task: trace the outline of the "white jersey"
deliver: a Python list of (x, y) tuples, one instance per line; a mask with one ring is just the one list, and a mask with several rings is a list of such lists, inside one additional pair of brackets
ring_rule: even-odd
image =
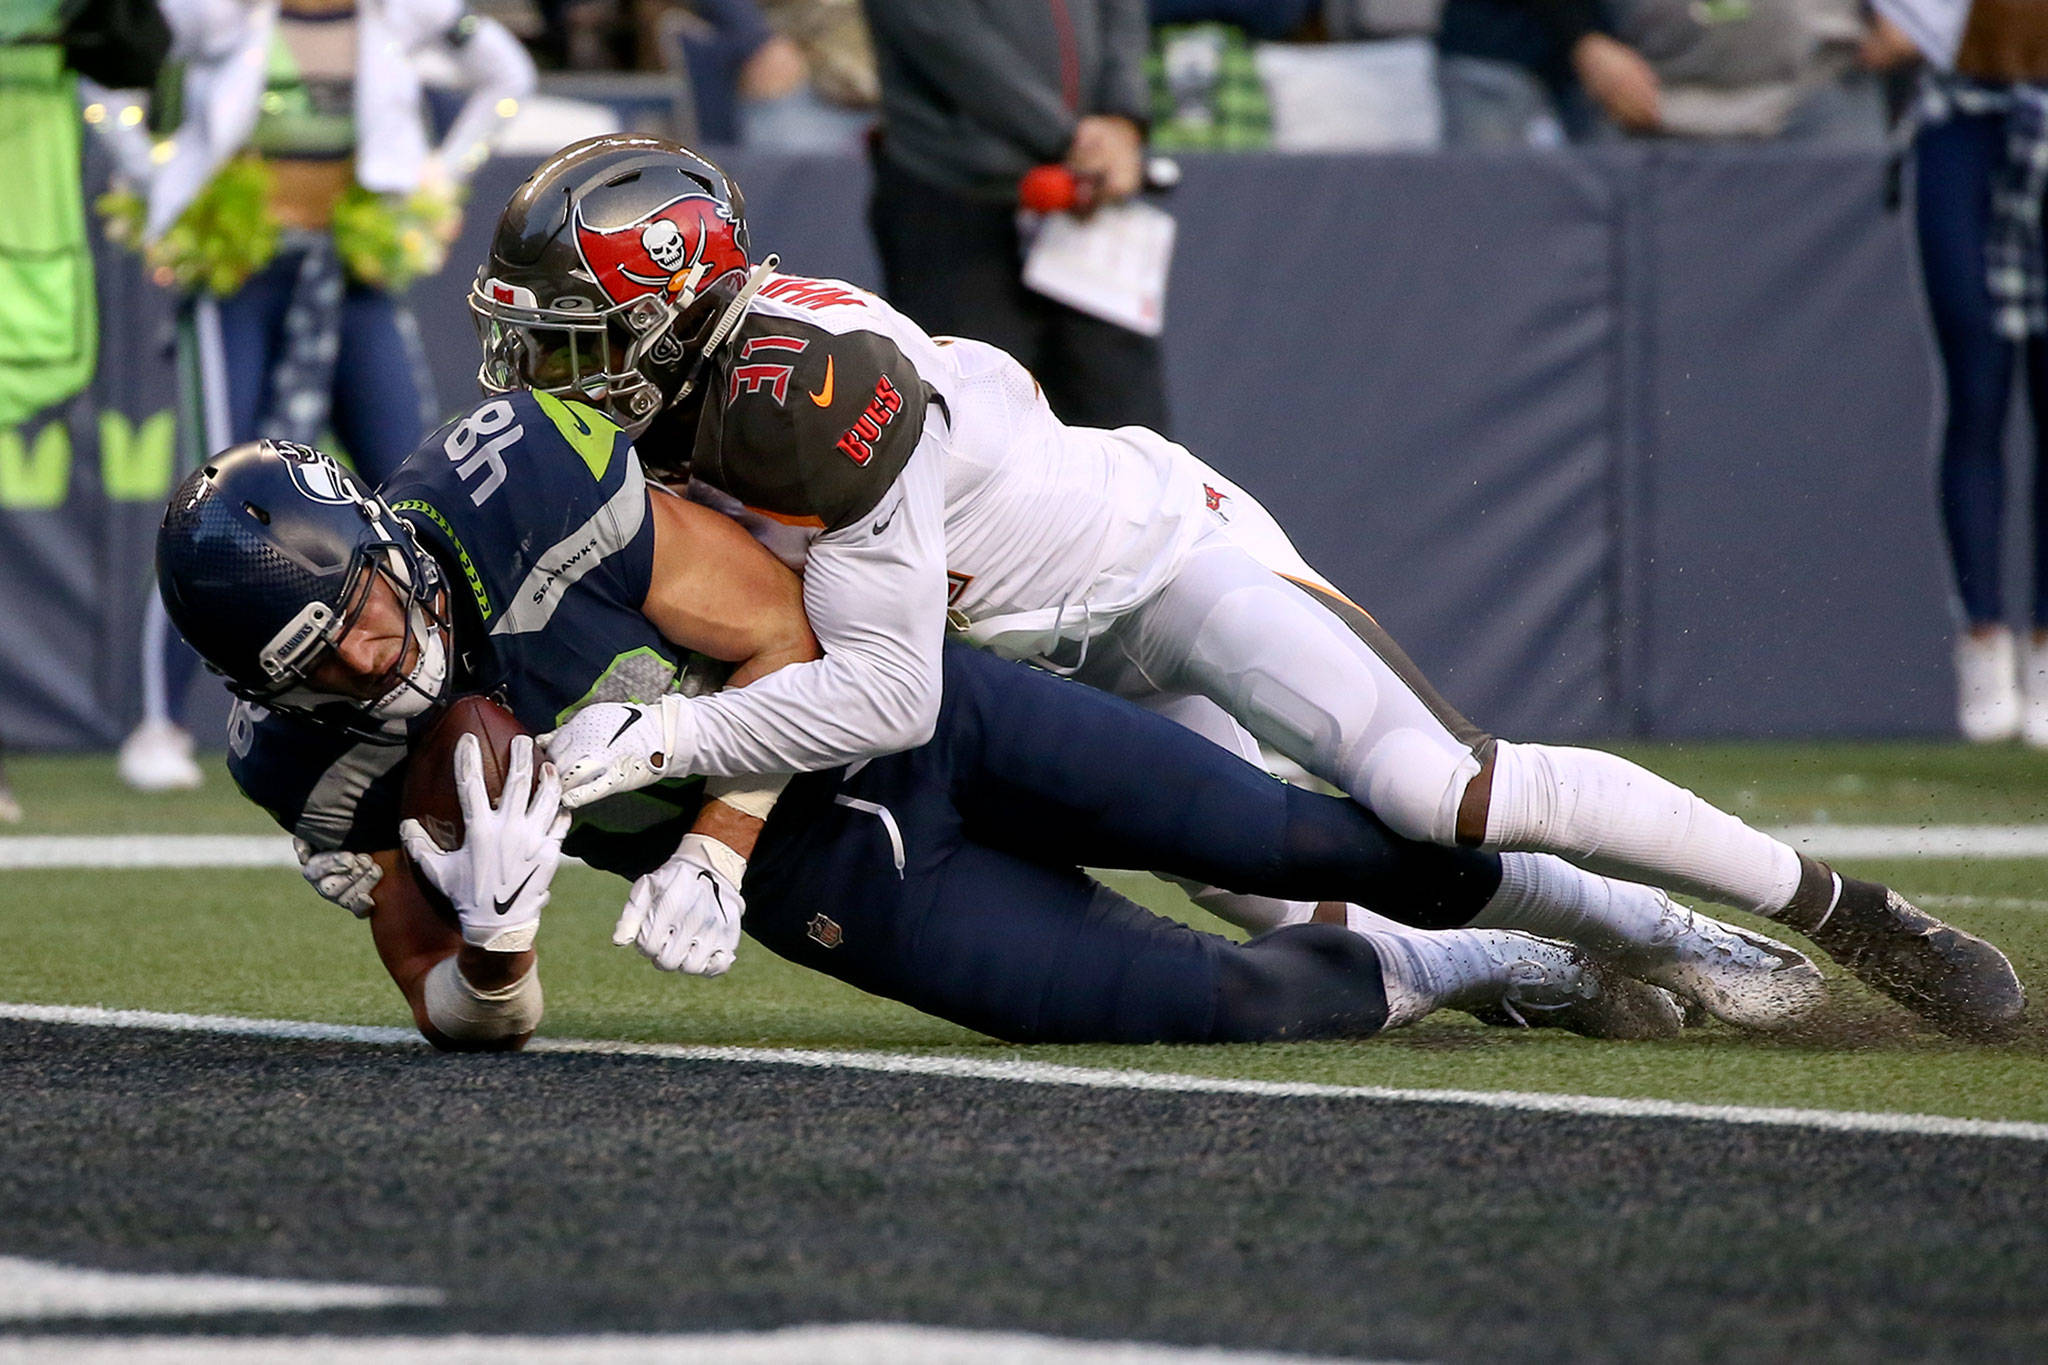
[[(1021, 364), (999, 348), (967, 338), (933, 338), (882, 299), (841, 285), (820, 307), (816, 282), (778, 276), (755, 303), (750, 319), (789, 318), (847, 336), (865, 333), (888, 339), (938, 400), (927, 408), (926, 438), (943, 461), (945, 565), (953, 620), (970, 638), (1021, 658), (1050, 652), (1055, 641), (1083, 638), (1157, 590), (1203, 527), (1202, 466), (1186, 451), (1143, 427), (1110, 431), (1066, 426), (1052, 413), (1037, 382)], [(788, 526), (740, 513), (788, 561), (794, 541)]]
[(1063, 645), (1086, 639), (1152, 594), (1172, 573), (1203, 525), (1200, 485), (1181, 476), (1180, 449), (1151, 431), (1135, 427), (1111, 431), (1065, 426), (1052, 414), (1037, 384), (1014, 358), (982, 342), (959, 340), (935, 345), (942, 365), (927, 373), (952, 414), (947, 441), (946, 552), (951, 605), (968, 639), (1015, 658), (1055, 657)]
[[(1099, 632), (1164, 586), (1206, 525), (1200, 464), (1178, 447), (1141, 427), (1110, 431), (1066, 427), (1056, 419), (1028, 372), (1000, 349), (967, 339), (932, 338), (882, 299), (838, 282), (779, 275), (768, 280), (706, 379), (706, 409), (688, 456), (693, 496), (735, 516), (805, 578), (805, 606), (827, 657), (781, 670), (745, 688), (697, 701), (691, 770), (721, 775), (822, 768), (921, 743), (937, 716), (940, 641), (948, 628), (1012, 658), (1049, 658)], [(678, 469), (677, 452), (642, 448), (650, 469)]]

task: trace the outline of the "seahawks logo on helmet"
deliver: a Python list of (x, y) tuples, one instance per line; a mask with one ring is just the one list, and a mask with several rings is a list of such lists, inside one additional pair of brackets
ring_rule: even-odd
[(361, 502), (362, 495), (346, 471), (330, 458), (308, 447), (289, 442), (275, 441), (271, 445), (287, 459), (287, 467), (294, 485), (311, 500), (329, 505), (345, 505)]

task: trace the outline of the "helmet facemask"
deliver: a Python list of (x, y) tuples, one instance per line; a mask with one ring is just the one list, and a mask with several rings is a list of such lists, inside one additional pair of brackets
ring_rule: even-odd
[(574, 295), (541, 306), (528, 289), (508, 286), (480, 271), (468, 300), (484, 356), (477, 375), (482, 388), (493, 395), (528, 388), (597, 407), (633, 437), (640, 435), (661, 409), (689, 397), (709, 359), (731, 333), (746, 306), (779, 262), (772, 254), (751, 268), (743, 284), (728, 275), (699, 291), (706, 264), (692, 266), (675, 290), (639, 296), (601, 309)]
[[(397, 533), (360, 552), (350, 570), (337, 607), (314, 601), (258, 652), (267, 685), (256, 687), (230, 679), (229, 690), (268, 709), (303, 714), (376, 743), (403, 743), (403, 722), (441, 705), (449, 694), (452, 672), (452, 630), (446, 589), (436, 565), (398, 523)], [(389, 586), (401, 605), (405, 629), (390, 669), (362, 696), (338, 693), (315, 686), (310, 678), (360, 620), (380, 582)]]
[(376, 572), (402, 594), (405, 632), (388, 678), (392, 685), (361, 709), (379, 722), (411, 719), (443, 703), (450, 684), (449, 626), (445, 587), (434, 587), (429, 595), (415, 590), (403, 556), (393, 552), (376, 566)]
[[(495, 395), (527, 388), (591, 404), (633, 435), (643, 429), (664, 404), (664, 395), (652, 370), (657, 339), (664, 338), (680, 309), (654, 295), (599, 309), (571, 296), (547, 307), (531, 302), (530, 290), (511, 290), (479, 276), (468, 300), (483, 352), (477, 378), (484, 391)], [(500, 293), (525, 295), (519, 302), (507, 302)], [(679, 346), (672, 360), (681, 360)]]

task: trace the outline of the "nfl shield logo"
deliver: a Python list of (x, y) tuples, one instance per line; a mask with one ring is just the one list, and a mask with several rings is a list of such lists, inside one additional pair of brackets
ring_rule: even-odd
[(833, 949), (840, 945), (843, 940), (842, 928), (833, 920), (819, 912), (808, 924), (808, 936), (826, 949)]

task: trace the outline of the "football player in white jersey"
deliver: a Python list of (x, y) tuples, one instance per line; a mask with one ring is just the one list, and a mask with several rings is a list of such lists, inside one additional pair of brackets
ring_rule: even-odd
[[(1373, 621), (1307, 566), (1257, 502), (1172, 442), (1138, 427), (1105, 432), (1060, 424), (1027, 372), (1000, 349), (966, 339), (932, 338), (877, 297), (846, 284), (787, 275), (751, 255), (740, 192), (716, 166), (669, 142), (617, 136), (580, 142), (549, 159), (511, 198), (471, 297), (486, 352), (480, 376), (488, 389), (543, 388), (598, 404), (634, 433), (647, 469), (735, 516), (804, 576), (805, 605), (826, 654), (735, 693), (665, 700), (616, 741), (621, 717), (593, 706), (550, 739), (572, 806), (679, 771), (731, 775), (812, 770), (922, 743), (937, 711), (939, 646), (946, 632), (1150, 704), (1240, 750), (1255, 736), (1415, 839), (1507, 852), (1503, 890), (1474, 923), (1607, 943), (1634, 971), (1741, 1025), (1779, 1026), (1817, 1003), (1819, 974), (1791, 948), (1672, 905), (1672, 890), (1779, 920), (1809, 936), (1862, 979), (1954, 1034), (1997, 1037), (2021, 1018), (2025, 991), (1996, 947), (1930, 917), (1883, 886), (1844, 877), (1637, 765), (1599, 750), (1497, 741), (1457, 715)], [(1253, 926), (1304, 916), (1311, 909), (1210, 894), (1209, 905)]]

